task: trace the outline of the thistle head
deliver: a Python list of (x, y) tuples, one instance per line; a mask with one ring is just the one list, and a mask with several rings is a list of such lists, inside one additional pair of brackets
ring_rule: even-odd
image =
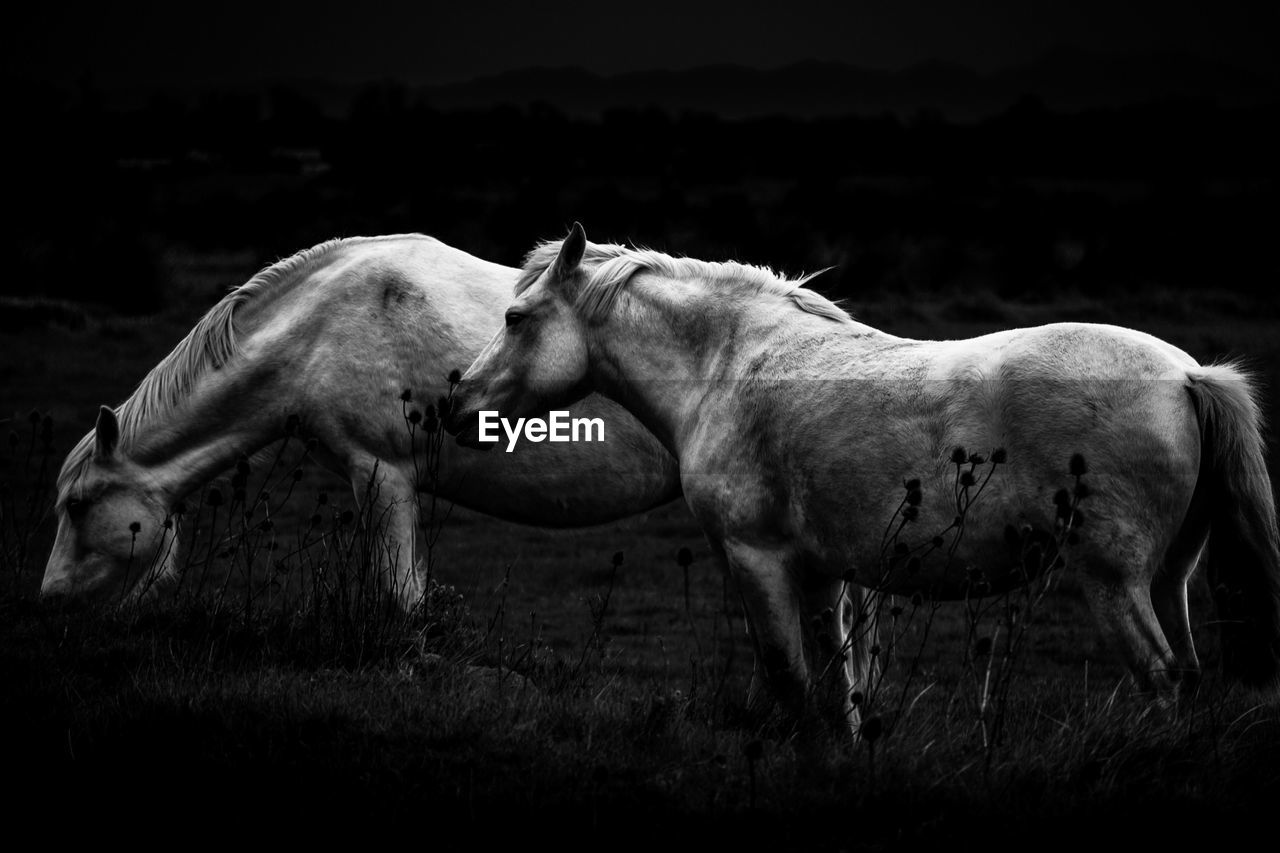
[(884, 731), (884, 727), (883, 722), (880, 717), (876, 716), (867, 719), (863, 721), (859, 729), (859, 736), (869, 743), (873, 743), (883, 735)]
[(1081, 453), (1076, 453), (1071, 456), (1069, 464), (1069, 473), (1075, 477), (1080, 477), (1087, 473), (1087, 467), (1085, 459)]

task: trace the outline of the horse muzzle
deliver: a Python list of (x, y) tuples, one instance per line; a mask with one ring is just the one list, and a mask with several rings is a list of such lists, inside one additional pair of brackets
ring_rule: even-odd
[(498, 442), (492, 441), (481, 441), (479, 437), (479, 411), (473, 411), (468, 413), (455, 408), (444, 420), (443, 427), (449, 434), (455, 436), (456, 443), (460, 446), (480, 450), (492, 450)]

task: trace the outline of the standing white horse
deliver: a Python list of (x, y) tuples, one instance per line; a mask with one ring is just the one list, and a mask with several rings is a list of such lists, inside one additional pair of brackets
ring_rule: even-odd
[[(832, 722), (850, 720), (851, 675), (829, 702), (812, 701), (813, 649), (842, 647), (848, 629), (837, 605), (844, 578), (883, 591), (954, 600), (969, 595), (975, 571), (995, 590), (1027, 582), (1026, 551), (1009, 540), (1009, 529), (1047, 537), (1061, 512), (1051, 495), (1068, 479), (1068, 459), (1079, 474), (1087, 459), (1088, 520), (1068, 552), (1097, 621), (1141, 686), (1167, 697), (1199, 673), (1187, 611), (1186, 582), (1210, 538), (1208, 568), (1220, 615), (1225, 669), (1252, 685), (1274, 686), (1280, 666), (1280, 538), (1252, 386), (1235, 367), (1198, 365), (1188, 354), (1147, 334), (1107, 325), (1058, 324), (945, 342), (898, 339), (857, 322), (823, 296), (765, 270), (732, 263), (714, 264), (614, 246), (590, 246), (576, 224), (568, 239), (533, 250), (501, 330), (463, 377), (446, 428), (466, 436), (478, 410), (497, 410), (507, 417), (529, 416), (594, 390), (617, 401), (657, 435), (679, 461), (685, 498), (739, 583), (761, 662), (777, 697), (798, 716), (818, 709)], [(905, 570), (884, 558), (886, 528), (900, 515), (904, 478), (918, 479), (905, 538), (929, 536), (956, 523), (957, 447), (1000, 451), (1001, 466), (969, 509), (962, 538), (948, 549), (909, 548), (920, 557)]]
[[(421, 234), (332, 240), (270, 266), (220, 300), (117, 410), (102, 406), (96, 426), (67, 456), (58, 481), (58, 534), (44, 574), (42, 593), (94, 597), (139, 590), (140, 565), (163, 575), (174, 571), (174, 530), (165, 524), (176, 503), (237, 461), (282, 438), (295, 425), (318, 441), (317, 458), (351, 482), (358, 502), (372, 495), (372, 518), (386, 519), (388, 544), (381, 573), (407, 609), (422, 593), (415, 542), (419, 480), (406, 432), (401, 400), (405, 388), (421, 406), (448, 392), (447, 374), (470, 363), (497, 327), (519, 271), (484, 261)], [(606, 441), (567, 449), (563, 444), (523, 444), (512, 454), (444, 453), (437, 493), (459, 504), (510, 520), (553, 526), (574, 526), (605, 522), (657, 506), (680, 495), (674, 459), (642, 427), (607, 399), (586, 399), (574, 414), (608, 420)]]

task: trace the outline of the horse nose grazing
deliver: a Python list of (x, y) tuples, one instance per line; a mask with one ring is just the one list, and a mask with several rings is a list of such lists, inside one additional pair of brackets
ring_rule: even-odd
[(69, 583), (62, 579), (46, 579), (41, 584), (38, 595), (39, 601), (49, 603), (59, 603), (68, 600), (71, 592)]
[(478, 412), (469, 411), (471, 407), (467, 404), (465, 393), (455, 393), (448, 411), (444, 417), (443, 424), (444, 430), (455, 437), (473, 422), (478, 422)]

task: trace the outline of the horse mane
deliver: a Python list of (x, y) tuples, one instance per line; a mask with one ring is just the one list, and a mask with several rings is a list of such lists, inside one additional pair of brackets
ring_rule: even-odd
[[(610, 312), (620, 293), (637, 273), (648, 272), (672, 278), (701, 280), (711, 284), (728, 285), (747, 297), (765, 294), (784, 297), (800, 310), (841, 323), (854, 323), (853, 318), (835, 302), (804, 286), (824, 270), (792, 280), (786, 279), (767, 267), (744, 264), (735, 261), (711, 262), (685, 257), (674, 257), (654, 250), (611, 244), (596, 244), (587, 242), (582, 263), (589, 268), (589, 277), (578, 298), (577, 307), (589, 321), (598, 321)], [(528, 253), (515, 287), (515, 294), (519, 295), (534, 284), (558, 257), (563, 240), (541, 242)]]
[[(233, 288), (199, 320), (186, 336), (145, 376), (131, 395), (116, 410), (120, 428), (120, 445), (125, 446), (134, 441), (147, 423), (166, 414), (187, 396), (198, 380), (210, 371), (220, 369), (239, 354), (235, 325), (237, 313), (246, 304), (279, 293), (281, 287), (300, 281), (338, 248), (358, 243), (400, 239), (407, 237), (431, 239), (424, 234), (336, 238), (302, 250), (263, 268), (246, 282)], [(92, 461), (95, 432), (90, 431), (75, 445), (65, 461), (57, 482), (59, 496), (81, 483)]]

